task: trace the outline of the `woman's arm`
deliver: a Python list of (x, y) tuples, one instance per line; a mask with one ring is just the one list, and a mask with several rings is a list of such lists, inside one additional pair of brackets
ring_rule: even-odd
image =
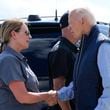
[(43, 101), (47, 101), (48, 103), (48, 99), (49, 101), (52, 97), (53, 104), (56, 100), (54, 99), (57, 99), (53, 97), (55, 97), (55, 94), (51, 94), (50, 92), (41, 92), (37, 93), (35, 92), (31, 92), (27, 91), (27, 90), (23, 81), (13, 81), (9, 83), (9, 87), (14, 95), (16, 99), (19, 103), (26, 104), (30, 104), (39, 102)]

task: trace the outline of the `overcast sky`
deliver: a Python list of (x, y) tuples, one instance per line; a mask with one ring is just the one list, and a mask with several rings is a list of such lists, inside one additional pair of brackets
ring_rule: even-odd
[(20, 18), (25, 17), (26, 17), (30, 14), (37, 14), (41, 16), (54, 16), (55, 14), (55, 9), (59, 10), (58, 11), (58, 15), (61, 16), (65, 11), (75, 9), (73, 8), (84, 7), (89, 8), (93, 13), (95, 16), (97, 21), (99, 21), (110, 22), (110, 0), (0, 0), (0, 19), (4, 19), (16, 17)]

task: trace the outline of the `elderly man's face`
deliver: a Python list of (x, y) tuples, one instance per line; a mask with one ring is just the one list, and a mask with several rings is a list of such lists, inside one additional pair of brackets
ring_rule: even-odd
[(82, 24), (81, 20), (77, 19), (77, 17), (76, 16), (71, 14), (69, 17), (69, 26), (73, 36), (78, 39), (80, 39), (82, 35)]

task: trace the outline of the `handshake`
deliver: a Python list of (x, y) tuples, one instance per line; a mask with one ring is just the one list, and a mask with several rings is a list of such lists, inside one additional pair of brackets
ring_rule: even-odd
[(58, 100), (57, 93), (57, 91), (53, 90), (51, 90), (47, 92), (48, 96), (48, 97), (49, 98), (45, 99), (46, 103), (50, 106), (52, 106), (56, 104), (57, 104)]
[(72, 82), (68, 85), (70, 86), (64, 87), (63, 87), (57, 91), (53, 90), (51, 90), (45, 93), (47, 94), (45, 100), (48, 104), (50, 106), (57, 104), (57, 102), (62, 101), (68, 101), (74, 98), (73, 84), (73, 82)]

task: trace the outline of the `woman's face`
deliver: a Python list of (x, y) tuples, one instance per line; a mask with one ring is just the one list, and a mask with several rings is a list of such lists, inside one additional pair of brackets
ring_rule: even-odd
[(19, 49), (21, 50), (25, 49), (29, 47), (29, 41), (31, 37), (30, 33), (27, 26), (25, 25), (27, 24), (24, 24), (20, 27), (22, 28), (18, 31), (20, 32), (16, 32), (16, 41), (15, 41)]

